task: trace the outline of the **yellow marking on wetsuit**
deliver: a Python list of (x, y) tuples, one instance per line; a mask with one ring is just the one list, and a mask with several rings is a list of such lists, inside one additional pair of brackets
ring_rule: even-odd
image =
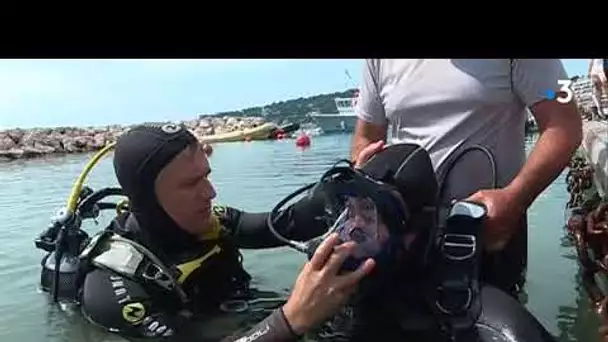
[(122, 314), (123, 318), (128, 322), (133, 324), (138, 322), (144, 318), (146, 314), (145, 306), (139, 302), (133, 302), (135, 303), (130, 303), (123, 306), (122, 310)]
[(176, 267), (180, 270), (181, 274), (178, 279), (178, 283), (183, 283), (189, 276), (191, 274), (202, 265), (202, 263), (212, 256), (221, 252), (222, 250), (219, 245), (215, 245), (211, 250), (204, 255), (199, 258), (193, 260), (179, 265)]

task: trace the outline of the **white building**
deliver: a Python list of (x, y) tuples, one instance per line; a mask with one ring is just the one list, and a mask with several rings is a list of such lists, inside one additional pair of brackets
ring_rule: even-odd
[[(593, 91), (593, 86), (590, 78), (586, 76), (582, 76), (572, 83), (571, 87), (574, 93), (576, 99), (579, 106), (587, 110), (589, 110), (595, 105), (592, 97)], [(608, 94), (603, 94), (601, 100), (601, 104), (603, 108), (608, 108)]]

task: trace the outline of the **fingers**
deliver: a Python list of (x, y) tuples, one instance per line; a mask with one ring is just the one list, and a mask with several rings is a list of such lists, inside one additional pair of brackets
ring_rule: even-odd
[(329, 258), (326, 265), (325, 264), (325, 269), (324, 273), (332, 275), (336, 275), (344, 262), (348, 256), (352, 254), (353, 251), (356, 244), (355, 242), (349, 241), (338, 246), (334, 248), (334, 251)]
[(359, 154), (357, 158), (356, 165), (356, 167), (360, 167), (368, 161), (375, 154), (384, 148), (384, 142), (385, 141), (382, 140), (375, 142), (365, 147)]
[(480, 204), (483, 204), (483, 194), (480, 192), (476, 192), (470, 196), (465, 200), (468, 202), (476, 203)]
[(372, 271), (375, 266), (375, 261), (370, 258), (365, 261), (358, 269), (348, 274), (341, 277), (341, 282), (340, 287), (344, 288), (348, 287), (352, 287), (357, 284), (366, 276)]
[(339, 237), (337, 233), (332, 233), (329, 237), (324, 240), (318, 247), (312, 257), (309, 263), (312, 269), (319, 270), (324, 266), (327, 260), (334, 251), (334, 247), (340, 242)]

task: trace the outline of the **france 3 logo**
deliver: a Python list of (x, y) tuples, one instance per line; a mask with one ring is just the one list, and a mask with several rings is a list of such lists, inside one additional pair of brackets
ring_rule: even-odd
[(561, 79), (556, 82), (560, 87), (559, 92), (555, 92), (555, 91), (551, 89), (547, 90), (546, 94), (547, 98), (551, 100), (555, 100), (562, 104), (566, 104), (572, 101), (574, 97), (574, 93), (572, 89), (572, 85), (573, 81), (569, 79)]

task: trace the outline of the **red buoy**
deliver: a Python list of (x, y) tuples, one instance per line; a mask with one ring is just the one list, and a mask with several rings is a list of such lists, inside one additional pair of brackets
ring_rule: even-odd
[(310, 146), (311, 142), (310, 138), (309, 136), (305, 134), (301, 134), (296, 140), (296, 146), (301, 147), (305, 147)]

